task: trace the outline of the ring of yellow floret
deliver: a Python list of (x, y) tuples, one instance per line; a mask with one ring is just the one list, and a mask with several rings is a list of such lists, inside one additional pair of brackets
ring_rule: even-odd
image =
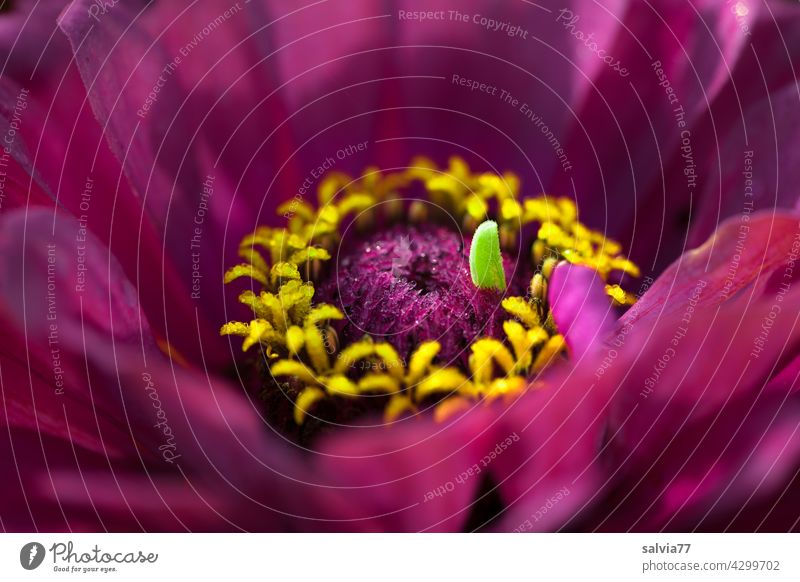
[[(292, 378), (303, 386), (295, 400), (294, 421), (301, 425), (317, 401), (332, 397), (350, 398), (370, 394), (389, 395), (384, 417), (389, 422), (407, 413), (414, 413), (427, 398), (438, 397), (434, 415), (441, 420), (480, 401), (513, 396), (526, 389), (532, 376), (543, 370), (566, 349), (564, 338), (558, 333), (547, 305), (547, 282), (558, 260), (594, 268), (606, 281), (612, 273), (622, 272), (638, 278), (640, 270), (622, 254), (620, 245), (579, 222), (577, 208), (570, 199), (549, 197), (519, 198), (519, 179), (513, 174), (472, 173), (463, 159), (452, 158), (447, 169), (439, 170), (430, 159), (416, 158), (407, 170), (385, 173), (369, 167), (358, 180), (337, 171), (325, 176), (318, 187), (318, 209), (304, 200), (292, 199), (278, 208), (278, 213), (288, 218), (287, 228), (260, 227), (242, 240), (238, 253), (244, 261), (225, 272), (225, 284), (246, 276), (262, 288), (258, 293), (250, 289), (240, 294), (239, 301), (250, 308), (254, 317), (248, 322), (232, 321), (221, 327), (221, 334), (242, 336), (245, 351), (257, 345), (263, 350), (269, 371), (274, 378)], [(400, 193), (415, 181), (423, 184), (430, 201), (460, 220), (465, 231), (471, 231), (493, 211), (499, 224), (501, 244), (511, 250), (523, 225), (539, 223), (538, 235), (530, 250), (536, 271), (526, 297), (506, 297), (501, 303), (509, 318), (503, 323), (504, 341), (485, 336), (471, 343), (467, 370), (437, 363), (440, 344), (436, 341), (423, 342), (405, 362), (391, 344), (368, 338), (339, 348), (330, 321), (343, 319), (343, 313), (334, 305), (314, 303), (314, 279), (322, 261), (327, 261), (340, 238), (340, 225), (349, 217), (357, 216), (357, 226), (367, 228), (379, 202), (381, 210), (396, 216), (405, 211)], [(636, 299), (617, 284), (606, 284), (606, 291), (616, 305), (631, 305)], [(426, 205), (415, 201), (407, 211), (412, 222), (427, 219)], [(365, 372), (353, 378), (354, 368)]]

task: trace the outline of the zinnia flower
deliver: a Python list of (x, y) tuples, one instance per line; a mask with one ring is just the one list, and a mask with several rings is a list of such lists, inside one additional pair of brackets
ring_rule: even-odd
[(4, 415), (2, 525), (10, 530), (692, 530), (790, 530), (800, 521), (800, 401), (797, 393), (800, 226), (793, 181), (798, 152), (791, 141), (798, 124), (798, 8), (787, 2), (716, 2), (514, 3), (395, 3), (327, 2), (301, 6), (269, 1), (137, 4), (74, 2), (15, 2), (0, 15), (4, 61), (0, 236), (1, 382)]

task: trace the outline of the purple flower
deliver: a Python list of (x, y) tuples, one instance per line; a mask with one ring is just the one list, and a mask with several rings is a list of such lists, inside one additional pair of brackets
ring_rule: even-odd
[[(800, 468), (796, 268), (800, 237), (794, 191), (798, 151), (791, 141), (798, 124), (798, 8), (787, 2), (743, 3), (737, 12), (721, 1), (530, 4), (461, 3), (456, 16), (446, 3), (327, 2), (303, 7), (268, 1), (139, 4), (75, 2), (16, 2), (0, 16), (4, 148), (0, 162), (0, 330), (4, 475), (0, 520), (10, 530), (610, 530), (797, 530), (800, 508), (795, 476)], [(278, 226), (277, 206), (291, 223), (329, 177), (360, 176), (345, 189), (373, 194), (393, 172), (420, 171), (414, 156), (427, 156), (453, 189), (482, 178), (515, 189), (514, 170), (526, 198), (541, 192), (576, 200), (580, 218), (563, 219), (563, 231), (533, 234), (556, 254), (546, 269), (523, 228), (503, 244), (508, 292), (551, 317), (527, 367), (541, 372), (503, 398), (467, 400), (438, 415), (439, 397), (386, 424), (369, 406), (350, 417), (334, 405), (333, 420), (349, 426), (297, 436), (270, 415), (284, 393), (261, 394), (278, 365), (242, 352), (239, 340), (219, 336), (223, 323), (248, 318), (224, 274), (248, 249), (239, 242), (264, 224)], [(374, 218), (338, 222), (331, 241), (298, 246), (341, 252), (315, 289), (315, 299), (348, 313), (347, 321), (316, 324), (295, 350), (282, 329), (283, 360), (316, 338), (357, 346), (362, 333), (391, 338), (406, 383), (419, 346), (438, 337), (442, 368), (424, 367), (442, 386), (450, 363), (466, 374), (473, 365), (475, 340), (505, 341), (503, 294), (472, 289), (466, 259), (472, 222), (442, 226), (432, 211), (402, 203), (392, 224)], [(579, 241), (601, 232), (616, 239), (643, 271), (638, 282), (631, 267), (619, 282), (640, 298), (622, 317), (607, 295), (628, 302), (616, 279), (625, 269), (604, 269), (599, 259), (623, 260), (604, 237), (591, 241), (594, 263), (556, 237)], [(537, 367), (545, 337), (566, 342), (568, 356)], [(403, 185), (403, 196), (428, 199), (431, 175)], [(499, 195), (478, 212), (519, 220)], [(289, 271), (250, 287), (278, 292)], [(297, 374), (287, 374), (286, 394), (298, 397)], [(453, 155), (467, 159), (476, 172), (445, 163)], [(255, 341), (268, 359), (270, 342), (263, 333)], [(522, 360), (514, 345), (513, 375)]]

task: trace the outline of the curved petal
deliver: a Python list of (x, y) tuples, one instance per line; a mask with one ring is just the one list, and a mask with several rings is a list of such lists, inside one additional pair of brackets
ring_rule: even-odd
[(800, 87), (796, 84), (790, 84), (778, 90), (774, 90), (745, 110), (742, 124), (746, 131), (737, 125), (726, 127), (720, 130), (721, 136), (720, 158), (722, 162), (721, 174), (714, 173), (707, 182), (693, 221), (689, 244), (701, 243), (714, 229), (722, 218), (777, 208), (792, 209), (800, 202), (796, 187), (799, 178), (800, 157), (793, 141), (800, 130)]
[(734, 66), (730, 67), (729, 80), (702, 121), (693, 131), (699, 143), (699, 150), (708, 150), (705, 184), (697, 204), (693, 206), (690, 245), (704, 240), (724, 218), (744, 212), (748, 206), (767, 209), (772, 207), (791, 208), (796, 206), (798, 199), (794, 186), (793, 171), (796, 166), (796, 151), (787, 143), (798, 124), (798, 105), (800, 98), (797, 75), (797, 66), (800, 55), (800, 40), (794, 32), (800, 24), (800, 11), (795, 3), (765, 2), (747, 5), (748, 13), (741, 20), (740, 28), (747, 36), (747, 50), (742, 51)]
[[(2, 98), (0, 130), (7, 139), (0, 188), (3, 209), (10, 209), (35, 205), (71, 212), (90, 231), (111, 248), (128, 276), (141, 289), (164, 289), (163, 293), (142, 292), (139, 297), (161, 337), (165, 337), (187, 357), (197, 357), (197, 331), (173, 323), (194, 316), (195, 310), (179, 297), (183, 283), (177, 279), (169, 259), (162, 261), (162, 243), (124, 177), (121, 166), (112, 153), (94, 116), (67, 41), (57, 26), (56, 17), (66, 2), (40, 2), (31, 10), (30, 2), (16, 3), (9, 14), (4, 12), (2, 20), (12, 37), (11, 23), (23, 26), (22, 35), (29, 29), (48, 33), (37, 38), (39, 52), (22, 53), (16, 46), (8, 56), (8, 65), (0, 82)], [(216, 322), (210, 326), (201, 318), (201, 337), (211, 345), (219, 340)], [(87, 14), (94, 19), (99, 14), (100, 4), (91, 4)], [(28, 72), (27, 60), (35, 55), (39, 56)], [(140, 266), (141, 256), (147, 257), (147, 269)]]
[(315, 485), (306, 489), (310, 498), (318, 499), (314, 509), (318, 514), (308, 516), (320, 520), (313, 527), (336, 531), (458, 531), (463, 529), (476, 505), (477, 493), (484, 481), (480, 461), (494, 448), (497, 435), (486, 412), (476, 407), (452, 421), (444, 424), (435, 423), (431, 417), (401, 421), (393, 425), (367, 428), (355, 427), (330, 437), (321, 443), (313, 461), (311, 474), (315, 476)]
[(0, 20), (0, 69), (4, 76), (10, 76), (19, 81), (29, 81), (39, 72), (49, 73), (52, 65), (63, 58), (63, 45), (60, 37), (54, 34), (57, 30), (56, 20), (60, 12), (69, 0), (19, 0), (5, 5)]
[(9, 469), (4, 498), (0, 506), (6, 528), (26, 530), (102, 529), (91, 506), (76, 512), (63, 508), (53, 474), (62, 471), (77, 475), (96, 470), (111, 471), (147, 467), (157, 458), (155, 441), (130, 429), (125, 412), (105, 389), (111, 378), (96, 374), (87, 363), (102, 346), (148, 346), (149, 333), (139, 311), (134, 291), (108, 250), (75, 221), (47, 210), (15, 211), (0, 219), (0, 305), (3, 341), (0, 353), (0, 389), (3, 403), (0, 424), (3, 428), (3, 467)]
[[(18, 466), (19, 495), (39, 509), (9, 514), (10, 523), (57, 529), (123, 529), (127, 527), (164, 529), (211, 528), (242, 521), (241, 527), (273, 529), (277, 514), (264, 506), (278, 487), (254, 473), (256, 461), (274, 456), (267, 430), (246, 399), (224, 384), (210, 391), (211, 380), (198, 373), (170, 368), (157, 348), (139, 308), (134, 290), (109, 251), (76, 221), (59, 215), (54, 225), (50, 211), (7, 214), (0, 230), (0, 297), (4, 315), (20, 333), (5, 332), (31, 356), (24, 365), (7, 352), (0, 355), (4, 423), (8, 428), (10, 455), (21, 459), (3, 466)], [(235, 486), (253, 496), (255, 506), (263, 508), (258, 522), (254, 510), (228, 490)], [(175, 498), (180, 484), (197, 487), (194, 497)], [(257, 455), (242, 447), (242, 442), (254, 445)], [(280, 505), (286, 497), (277, 494), (274, 503)], [(183, 480), (174, 474), (184, 467)], [(226, 511), (231, 522), (220, 517)]]
[[(737, 224), (723, 226), (711, 241), (677, 261), (623, 318), (615, 334), (606, 338), (605, 345), (567, 368), (554, 371), (510, 409), (509, 418), (518, 434), (527, 433), (530, 445), (519, 450), (532, 459), (509, 457), (502, 485), (511, 506), (499, 527), (506, 529), (539, 529), (557, 527), (620, 530), (700, 527), (723, 514), (732, 519), (738, 507), (752, 496), (765, 498), (790, 481), (798, 462), (796, 442), (796, 361), (800, 348), (800, 327), (797, 316), (800, 293), (793, 285), (794, 266), (800, 246), (798, 222), (794, 215), (753, 215), (747, 251), (737, 248)], [(735, 256), (741, 268), (728, 298), (718, 297), (729, 275), (728, 266)], [(766, 460), (778, 450), (780, 460), (768, 465)], [(788, 285), (772, 282), (788, 276)]]
[[(768, 381), (781, 361), (798, 353), (800, 329), (795, 315), (778, 318), (770, 329), (767, 349), (758, 355), (753, 351), (774, 308), (774, 298), (762, 299), (743, 311), (740, 304), (725, 304), (717, 313), (701, 312), (694, 315), (687, 335), (680, 337), (680, 321), (661, 320), (646, 340), (641, 329), (630, 338), (633, 345), (642, 345), (628, 376), (634, 383), (613, 401), (608, 444), (604, 454), (614, 484), (608, 509), (592, 523), (599, 529), (680, 530), (703, 528), (706, 521), (726, 518), (733, 521), (744, 502), (780, 491), (800, 467), (800, 437), (797, 433), (800, 409), (794, 392)], [(785, 296), (783, 305), (796, 311), (799, 299), (796, 290)]]
[(778, 266), (788, 262), (796, 251), (800, 216), (787, 212), (763, 212), (745, 213), (737, 218), (732, 218), (723, 223), (714, 235), (701, 246), (683, 255), (667, 268), (634, 306), (620, 320), (620, 328), (640, 324), (648, 325), (667, 316), (674, 316), (684, 310), (689, 301), (694, 308), (712, 308), (734, 297), (755, 285), (766, 286), (770, 275)]
[(4, 421), (12, 425), (50, 435), (112, 458), (123, 458), (134, 451), (134, 443), (123, 412), (106, 392), (97, 388), (97, 378), (87, 369), (87, 362), (101, 345), (134, 346), (149, 350), (155, 347), (131, 286), (106, 248), (74, 221), (68, 218), (54, 220), (50, 211), (36, 210), (25, 214), (20, 211), (4, 216), (0, 230), (0, 308), (5, 325), (2, 332), (5, 339), (1, 355), (5, 412)]
[(597, 69), (584, 98), (576, 104), (576, 118), (563, 142), (571, 157), (579, 161), (574, 175), (558, 175), (554, 190), (575, 196), (587, 223), (624, 241), (634, 261), (644, 265), (670, 262), (685, 249), (686, 226), (679, 216), (694, 196), (683, 175), (683, 167), (677, 168), (680, 178), (676, 187), (665, 189), (665, 182), (674, 172), (668, 168), (674, 158), (680, 158), (683, 137), (692, 136), (694, 124), (702, 118), (727, 80), (729, 69), (735, 64), (747, 41), (731, 11), (713, 1), (677, 4), (668, 1), (632, 2), (613, 16), (618, 22), (618, 34), (602, 43), (594, 39), (598, 24), (576, 13), (563, 32), (574, 35), (573, 41), (604, 65)]
[(615, 315), (611, 302), (605, 291), (605, 285), (602, 279), (593, 269), (562, 263), (555, 268), (548, 283), (548, 295), (553, 317), (559, 330), (566, 340), (573, 358), (579, 361), (594, 344), (608, 335), (613, 328)]
[[(224, 382), (194, 370), (178, 368), (152, 357), (143, 361), (138, 353), (122, 350), (114, 357), (110, 350), (99, 350), (92, 355), (94, 365), (118, 387), (108, 389), (124, 402), (131, 428), (135, 435), (155, 443), (158, 458), (149, 471), (94, 471), (80, 475), (64, 473), (55, 477), (62, 502), (73, 508), (93, 507), (114, 524), (120, 514), (137, 523), (136, 529), (211, 531), (235, 530), (264, 531), (287, 530), (288, 518), (301, 502), (294, 494), (294, 481), (303, 477), (302, 470), (290, 456), (288, 446), (272, 434), (246, 397)], [(109, 490), (105, 487), (113, 482), (117, 485)]]
[[(269, 54), (269, 23), (257, 2), (236, 4), (215, 1), (182, 6), (171, 4), (142, 5), (119, 4), (106, 11), (98, 23), (88, 14), (89, 1), (76, 0), (62, 15), (59, 24), (71, 42), (93, 108), (133, 186), (146, 205), (161, 232), (164, 249), (176, 264), (183, 289), (179, 299), (192, 306), (203, 295), (203, 315), (215, 322), (225, 321), (222, 279), (224, 264), (234, 261), (238, 240), (261, 220), (260, 205), (265, 198), (273, 209), (286, 157), (286, 131), (277, 126), (283, 118), (280, 94), (268, 95), (276, 85), (266, 60)], [(209, 353), (225, 353), (224, 343), (216, 340)]]
[(555, 371), (533, 385), (528, 393), (510, 405), (503, 415), (502, 423), (507, 433), (519, 436), (519, 443), (509, 447), (492, 465), (491, 469), (506, 508), (495, 528), (500, 531), (528, 532), (533, 531), (555, 531), (586, 512), (593, 498), (605, 488), (605, 470), (598, 460), (598, 445), (607, 421), (608, 405), (615, 386), (597, 382), (588, 362), (594, 362), (593, 357), (583, 359), (583, 366), (570, 373)]

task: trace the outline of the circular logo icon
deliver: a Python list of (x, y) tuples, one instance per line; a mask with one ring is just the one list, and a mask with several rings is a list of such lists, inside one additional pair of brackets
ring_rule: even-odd
[(20, 552), (20, 562), (23, 568), (27, 570), (33, 570), (40, 566), (44, 559), (46, 551), (42, 544), (35, 542), (30, 542), (23, 546)]

